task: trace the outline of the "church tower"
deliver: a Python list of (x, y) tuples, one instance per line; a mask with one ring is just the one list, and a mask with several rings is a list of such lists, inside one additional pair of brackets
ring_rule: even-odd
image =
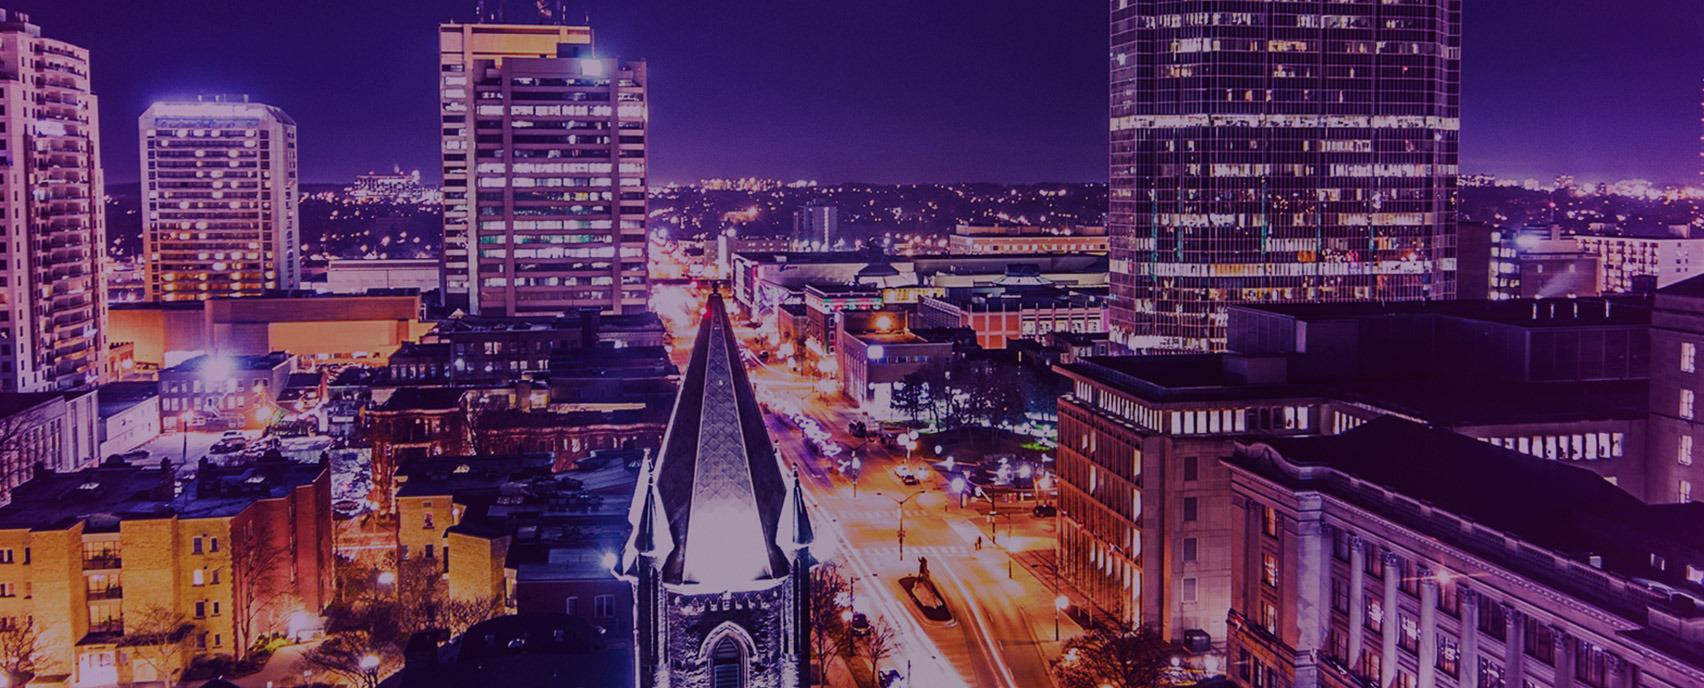
[(633, 530), (617, 571), (635, 587), (635, 656), (639, 688), (800, 688), (806, 685), (810, 661), (806, 636), (809, 618), (810, 546), (814, 537), (796, 474), (788, 476), (775, 452), (744, 368), (724, 302), (719, 293), (710, 297), (659, 454), (646, 462), (630, 513)]

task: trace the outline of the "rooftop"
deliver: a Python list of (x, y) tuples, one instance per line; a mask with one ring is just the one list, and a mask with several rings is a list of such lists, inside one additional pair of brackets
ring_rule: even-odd
[(158, 381), (135, 381), (133, 382), (111, 382), (98, 388), (98, 405), (99, 413), (102, 418), (110, 417), (158, 396)]
[(223, 356), (202, 355), (187, 360), (177, 365), (161, 371), (162, 374), (179, 374), (222, 373), (225, 366), (229, 366), (228, 371), (269, 371), (288, 364), (294, 356), (284, 351), (276, 351), (266, 354)]
[[(1225, 461), (1295, 489), (1318, 490), (1404, 523), (1412, 529), (1470, 551), (1495, 548), (1491, 560), (1559, 588), (1594, 599), (1604, 591), (1550, 561), (1510, 555), (1506, 544), (1472, 535), (1474, 529), (1457, 526), (1442, 527), (1444, 522), (1330, 474), (1309, 469), (1324, 469), (1370, 483), (1433, 508), (1583, 564), (1591, 557), (1601, 558), (1601, 568), (1624, 577), (1657, 580), (1704, 596), (1704, 586), (1684, 580), (1684, 565), (1704, 566), (1704, 508), (1694, 504), (1682, 509), (1645, 504), (1591, 472), (1559, 462), (1532, 457), (1442, 430), (1433, 429), (1385, 416), (1338, 436), (1270, 439), (1244, 447)], [(1629, 599), (1596, 599), (1610, 609), (1629, 604)], [(1673, 564), (1662, 570), (1652, 567), (1653, 555)]]
[(59, 392), (36, 392), (32, 393), (0, 393), (0, 418), (8, 418), (17, 414), (34, 409), (39, 406), (66, 397), (65, 393)]
[(171, 517), (204, 518), (234, 516), (258, 500), (280, 498), (326, 474), (328, 467), (320, 463), (298, 463), (275, 455), (242, 465), (218, 466), (203, 460), (194, 478), (178, 494), (170, 465), (163, 461), (158, 465), (132, 465), (110, 459), (98, 466), (67, 473), (38, 470), (32, 478), (12, 490), (12, 501), (0, 511), (0, 529), (53, 530), (67, 528), (79, 521), (86, 521), (86, 531), (111, 531), (123, 520)]
[(1524, 327), (1562, 327), (1614, 325), (1645, 325), (1651, 322), (1650, 300), (1640, 296), (1616, 296), (1567, 299), (1521, 299), (1501, 301), (1474, 300), (1348, 303), (1305, 303), (1237, 305), (1233, 308), (1279, 314), (1306, 321), (1414, 315), (1435, 315)]
[(459, 408), (466, 390), (456, 388), (434, 387), (399, 387), (375, 410), (396, 412), (405, 411), (446, 411)]

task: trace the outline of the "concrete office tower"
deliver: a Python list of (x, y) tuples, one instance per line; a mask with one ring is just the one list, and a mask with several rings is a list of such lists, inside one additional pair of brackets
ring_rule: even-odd
[(249, 102), (246, 96), (205, 96), (189, 100), (156, 101), (139, 119), (143, 191), (146, 205), (143, 233), (147, 300), (186, 301), (258, 295), (268, 290), (300, 288), (300, 254), (297, 124), (278, 107)]
[(488, 316), (543, 314), (590, 308), (616, 313), (645, 310), (648, 294), (646, 264), (646, 67), (644, 62), (623, 62), (594, 55), (590, 28), (563, 26), (454, 24), (440, 26), (440, 82), (444, 176), (444, 304)]
[(1115, 339), (1140, 349), (1219, 350), (1225, 346), (1225, 303), (1296, 302), (1445, 299), (1453, 296), (1461, 0), (1357, 2), (1234, 0), (1111, 0), (1110, 141), (1111, 328)]
[(30, 392), (77, 388), (99, 383), (105, 367), (106, 296), (101, 271), (105, 256), (106, 234), (102, 203), (104, 183), (99, 152), (97, 100), (91, 90), (88, 50), (47, 37), (21, 13), (0, 10), (0, 305), (0, 392)]

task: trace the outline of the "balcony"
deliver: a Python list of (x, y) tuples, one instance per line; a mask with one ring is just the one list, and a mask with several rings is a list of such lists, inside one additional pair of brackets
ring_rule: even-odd
[(108, 586), (91, 588), (87, 589), (87, 599), (92, 600), (113, 600), (122, 599), (123, 594), (123, 589), (121, 585)]
[(86, 571), (118, 569), (122, 567), (122, 556), (116, 553), (109, 554), (100, 554), (85, 556), (83, 565), (83, 569)]

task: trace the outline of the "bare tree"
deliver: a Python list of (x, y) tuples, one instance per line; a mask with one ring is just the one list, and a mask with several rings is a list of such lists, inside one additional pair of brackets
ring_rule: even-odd
[(4, 673), (10, 686), (24, 686), (39, 670), (45, 659), (42, 654), (40, 631), (33, 617), (27, 616), (21, 620), (11, 617), (0, 618), (0, 673)]
[(36, 464), (47, 459), (42, 413), (36, 409), (26, 409), (0, 419), (0, 488), (9, 489), (28, 480)]
[(1059, 688), (1154, 688), (1165, 684), (1170, 664), (1171, 648), (1161, 637), (1157, 628), (1151, 624), (1133, 628), (1127, 625), (1098, 626), (1066, 643), (1061, 657), (1053, 662), (1052, 673)]
[(897, 649), (897, 633), (891, 624), (884, 618), (877, 618), (871, 623), (870, 632), (864, 639), (861, 648), (863, 657), (869, 661), (872, 677), (879, 677), (879, 662), (892, 656)]
[(188, 639), (194, 630), (194, 625), (186, 615), (179, 611), (159, 605), (151, 605), (130, 616), (127, 630), (121, 643), (131, 655), (150, 667), (159, 681), (168, 686), (176, 685), (189, 657)]
[(302, 655), (302, 661), (311, 668), (335, 677), (340, 684), (362, 688), (376, 688), (379, 679), (397, 667), (396, 654), (377, 644), (370, 634), (360, 629), (330, 635)]
[(830, 652), (839, 646), (845, 630), (845, 622), (840, 618), (846, 602), (843, 598), (849, 591), (849, 582), (839, 570), (837, 565), (825, 563), (818, 566), (812, 573), (810, 593), (810, 640), (812, 655), (817, 661), (821, 674), (826, 676)]
[(296, 597), (290, 585), (291, 548), (272, 546), (272, 539), (251, 519), (233, 530), (231, 541), (233, 626), (238, 660), (245, 657), (256, 641), (269, 630), (276, 627), (278, 615), (292, 607)]
[(503, 599), (497, 595), (491, 597), (467, 599), (450, 598), (445, 602), (441, 619), (441, 626), (452, 635), (463, 633), (471, 626), (504, 614), (507, 610)]

